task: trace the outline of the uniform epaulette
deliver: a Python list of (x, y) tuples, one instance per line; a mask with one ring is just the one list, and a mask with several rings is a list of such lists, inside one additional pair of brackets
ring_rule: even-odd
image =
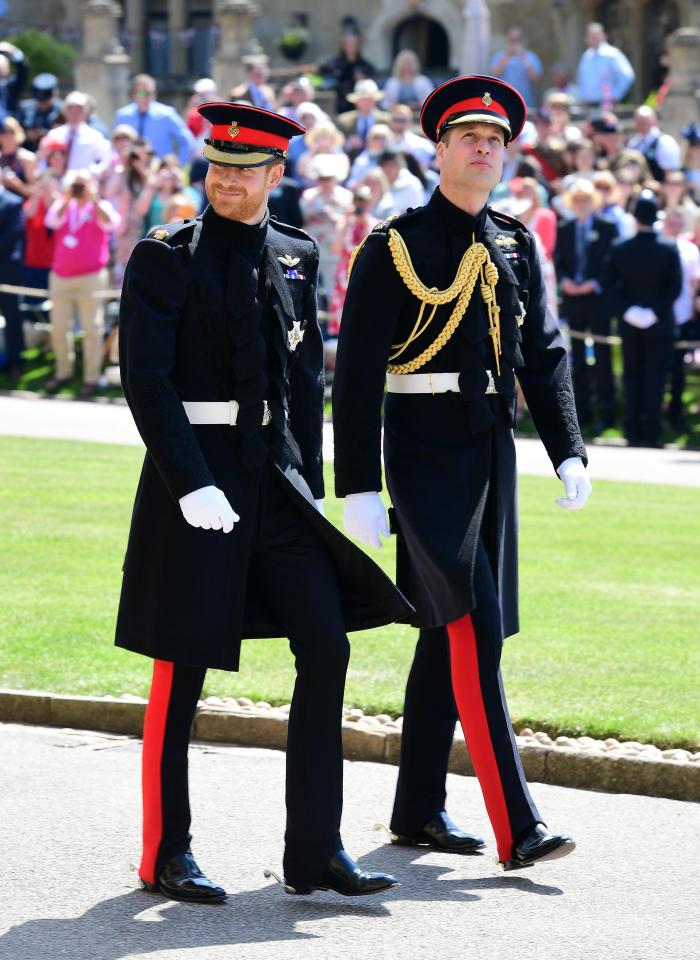
[(527, 232), (527, 227), (520, 221), (515, 218), (500, 211), (495, 210), (489, 207), (488, 212), (489, 215), (494, 221), (503, 223), (517, 230), (518, 229), (523, 230)]
[(270, 218), (271, 225), (276, 229), (285, 234), (302, 239), (307, 240), (313, 243), (313, 239), (307, 232), (300, 228), (278, 220), (273, 214)]
[(386, 232), (389, 226), (399, 215), (395, 213), (390, 216), (373, 227), (371, 233), (377, 233)]
[(197, 221), (193, 218), (187, 218), (187, 219), (166, 224), (154, 226), (146, 235), (146, 239), (156, 239), (171, 244), (175, 237), (182, 231), (186, 229), (192, 229), (195, 225)]
[(407, 220), (411, 219), (424, 211), (424, 207), (418, 207), (416, 208), (409, 208), (401, 213), (395, 213), (383, 221), (378, 224), (373, 228), (372, 232), (385, 232), (391, 227), (398, 226)]

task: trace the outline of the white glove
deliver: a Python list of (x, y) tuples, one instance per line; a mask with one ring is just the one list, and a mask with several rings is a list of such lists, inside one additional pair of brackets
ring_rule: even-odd
[(212, 485), (198, 489), (180, 498), (179, 503), (184, 517), (190, 525), (204, 529), (221, 530), (225, 533), (231, 532), (235, 523), (241, 518), (234, 512), (223, 491)]
[(320, 499), (315, 499), (315, 505), (317, 510), (321, 515), (325, 517), (324, 499), (322, 498)]
[(623, 315), (623, 319), (629, 324), (640, 329), (647, 329), (656, 323), (658, 318), (651, 309), (633, 305), (626, 310)]
[(565, 485), (566, 498), (559, 498), (555, 501), (560, 507), (571, 510), (580, 509), (585, 505), (592, 489), (591, 484), (586, 474), (586, 470), (580, 458), (574, 457), (567, 459), (560, 464), (557, 470), (558, 475)]
[(379, 547), (383, 546), (380, 536), (390, 537), (386, 511), (383, 503), (378, 493), (373, 491), (352, 494), (345, 497), (343, 519), (346, 532), (352, 537), (368, 546)]

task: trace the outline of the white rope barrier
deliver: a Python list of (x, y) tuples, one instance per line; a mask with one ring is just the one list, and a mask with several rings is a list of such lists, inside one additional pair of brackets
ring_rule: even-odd
[[(0, 283), (0, 292), (24, 296), (41, 297), (56, 299), (60, 297), (71, 299), (74, 294), (57, 294), (45, 289)], [(612, 346), (622, 345), (622, 337), (615, 335), (604, 335), (572, 330), (566, 324), (562, 324), (561, 328), (570, 338), (584, 340), (593, 344), (597, 343)], [(94, 291), (90, 294), (97, 299), (108, 300), (120, 300), (122, 290), (115, 288)], [(700, 340), (682, 340), (674, 342), (674, 349), (700, 349)], [(329, 312), (321, 310), (317, 312), (320, 319), (325, 319), (330, 316)]]
[[(562, 324), (561, 328), (567, 335), (573, 339), (579, 339), (591, 343), (598, 343), (613, 346), (622, 345), (622, 337), (614, 335), (604, 335), (594, 334), (583, 331), (578, 331), (572, 330), (566, 325)], [(700, 348), (700, 340), (678, 340), (673, 343), (674, 349), (696, 349)]]

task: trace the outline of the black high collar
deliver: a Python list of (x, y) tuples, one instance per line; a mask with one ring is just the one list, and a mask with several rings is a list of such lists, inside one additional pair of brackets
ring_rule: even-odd
[(261, 257), (266, 238), (270, 211), (266, 210), (263, 219), (257, 224), (248, 224), (243, 222), (222, 217), (216, 213), (210, 204), (205, 210), (203, 216), (203, 224), (209, 233), (228, 246), (234, 246), (242, 251), (258, 253)]
[(482, 235), (486, 218), (487, 209), (486, 204), (478, 214), (474, 216), (458, 207), (450, 201), (443, 195), (438, 186), (433, 193), (428, 203), (428, 207), (440, 221), (446, 225), (448, 230), (466, 240), (471, 242), (473, 237), (478, 240)]

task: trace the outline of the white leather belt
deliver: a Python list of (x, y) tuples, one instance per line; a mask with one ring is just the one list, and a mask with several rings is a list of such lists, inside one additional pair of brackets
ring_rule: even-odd
[[(190, 423), (197, 425), (227, 425), (234, 426), (237, 422), (239, 407), (239, 402), (231, 400), (218, 402), (198, 401), (183, 401), (183, 406)], [(265, 399), (262, 422), (263, 426), (269, 425), (272, 418), (268, 403)]]
[[(438, 394), (450, 392), (460, 393), (459, 382), (460, 373), (452, 372), (443, 372), (439, 373), (426, 373), (398, 374), (386, 373), (387, 391), (391, 393), (412, 394)], [(488, 378), (488, 384), (484, 394), (498, 394), (490, 369), (486, 371)]]

